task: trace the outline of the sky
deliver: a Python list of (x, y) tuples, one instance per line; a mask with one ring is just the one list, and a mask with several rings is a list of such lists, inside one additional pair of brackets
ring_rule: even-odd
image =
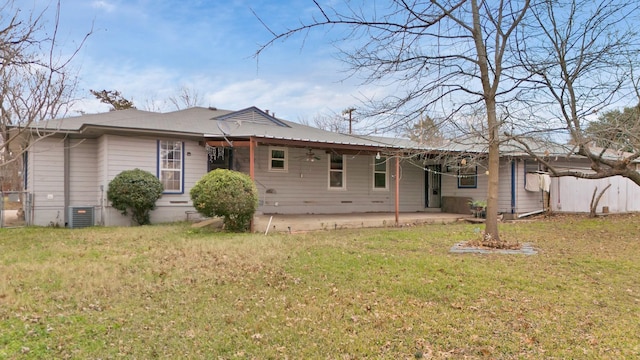
[[(322, 29), (275, 43), (256, 59), (255, 54), (259, 47), (271, 38), (271, 34), (253, 13), (255, 12), (274, 32), (293, 27), (317, 13), (313, 0), (61, 0), (59, 35), (60, 42), (67, 51), (77, 46), (87, 32), (93, 31), (71, 63), (78, 76), (78, 101), (69, 115), (81, 112), (94, 113), (108, 111), (109, 105), (99, 103), (88, 90), (116, 90), (133, 102), (139, 110), (170, 111), (177, 109), (167, 99), (180, 93), (183, 88), (198, 94), (201, 106), (212, 106), (220, 109), (237, 110), (252, 106), (273, 111), (278, 117), (293, 121), (312, 120), (314, 116), (335, 114), (360, 103), (358, 99), (374, 95), (379, 89), (361, 86), (357, 78), (349, 78), (346, 67), (337, 57), (338, 52), (331, 40), (336, 34)], [(51, 15), (55, 9), (55, 0), (31, 0), (37, 9), (48, 5)]]

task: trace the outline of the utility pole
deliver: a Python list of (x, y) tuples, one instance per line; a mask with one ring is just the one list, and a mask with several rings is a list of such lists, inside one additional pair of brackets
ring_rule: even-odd
[(347, 115), (348, 113), (349, 129), (349, 134), (352, 134), (352, 123), (353, 121), (352, 114), (356, 109), (352, 107), (350, 108), (344, 109), (342, 113), (343, 115)]

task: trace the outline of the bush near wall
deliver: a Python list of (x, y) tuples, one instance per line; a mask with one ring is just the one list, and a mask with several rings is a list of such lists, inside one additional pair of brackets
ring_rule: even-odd
[(146, 171), (137, 168), (132, 170), (126, 170), (117, 175), (109, 184), (107, 193), (107, 197), (113, 207), (118, 210), (124, 215), (131, 213), (132, 219), (136, 224), (141, 225), (150, 224), (150, 212), (156, 208), (156, 201), (161, 197), (163, 190), (163, 186), (159, 179), (154, 175)]
[(225, 229), (231, 231), (245, 231), (249, 228), (251, 220), (258, 206), (258, 200), (257, 189), (251, 178), (246, 174), (231, 170), (223, 169), (216, 169), (203, 176), (190, 191), (190, 195), (196, 210), (201, 214), (208, 217), (218, 216), (223, 218)]

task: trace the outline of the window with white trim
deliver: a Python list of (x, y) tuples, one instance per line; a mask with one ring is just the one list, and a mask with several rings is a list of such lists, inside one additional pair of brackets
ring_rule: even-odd
[(328, 157), (329, 165), (329, 189), (342, 189), (346, 188), (346, 165), (345, 160), (343, 155), (336, 154), (332, 154)]
[(180, 141), (174, 141), (158, 140), (158, 177), (161, 183), (163, 184), (165, 193), (183, 193), (183, 172), (184, 160), (183, 156), (184, 152), (184, 143)]
[(459, 168), (458, 177), (458, 188), (477, 188), (477, 166), (463, 166)]
[(373, 188), (376, 190), (384, 190), (388, 189), (388, 183), (387, 179), (388, 169), (388, 164), (387, 157), (378, 157), (374, 156), (373, 179)]
[(269, 171), (277, 171), (286, 172), (288, 169), (288, 149), (279, 147), (269, 147)]

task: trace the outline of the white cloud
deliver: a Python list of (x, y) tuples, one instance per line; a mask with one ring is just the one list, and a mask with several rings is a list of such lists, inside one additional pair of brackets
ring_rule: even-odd
[(94, 63), (86, 62), (83, 66), (83, 74), (79, 96), (84, 99), (77, 102), (70, 114), (103, 112), (108, 110), (108, 106), (100, 103), (89, 94), (89, 89), (98, 90), (119, 90), (124, 97), (133, 101), (137, 108), (144, 110), (159, 111), (171, 111), (176, 109), (167, 101), (169, 97), (178, 95), (183, 87), (198, 94), (201, 106), (214, 106), (222, 109), (237, 110), (252, 106), (273, 112), (279, 117), (292, 121), (310, 120), (319, 115), (339, 114), (343, 110), (350, 107), (361, 107), (361, 100), (382, 94), (386, 89), (374, 86), (364, 87), (345, 82), (322, 82), (311, 74), (301, 75), (297, 74), (291, 78), (279, 76), (270, 79), (264, 78), (239, 77), (238, 73), (218, 75), (185, 74), (179, 69), (171, 69), (163, 67), (147, 67), (141, 68), (129, 63), (117, 63), (106, 62)]
[[(168, 111), (175, 109), (166, 99), (179, 94), (181, 87), (197, 93), (201, 99), (201, 105), (233, 110), (254, 106), (272, 111), (279, 117), (293, 121), (341, 112), (344, 108), (361, 106), (359, 98), (387, 90), (373, 86), (357, 86), (358, 79), (354, 78), (341, 82), (347, 75), (341, 72), (343, 66), (332, 56), (333, 48), (323, 47), (320, 32), (314, 42), (307, 38), (304, 51), (300, 51), (300, 43), (295, 41), (279, 44), (261, 56), (260, 61), (250, 58), (266, 32), (243, 2), (233, 6), (200, 7), (191, 5), (172, 10), (167, 2), (163, 6), (149, 7), (150, 1), (94, 0), (91, 5), (96, 13), (96, 28), (103, 29), (91, 38), (81, 53), (80, 96), (85, 98), (73, 108), (90, 113), (106, 111), (109, 107), (95, 101), (88, 90), (118, 90), (140, 109)], [(266, 7), (264, 16), (281, 10), (282, 5)], [(285, 16), (280, 20), (287, 24), (291, 19)], [(299, 12), (300, 8), (292, 7), (291, 11)], [(243, 26), (235, 26), (241, 18)], [(141, 21), (131, 22), (132, 17)]]
[(273, 83), (263, 79), (253, 79), (227, 84), (214, 91), (205, 92), (205, 99), (213, 106), (235, 110), (251, 106), (256, 106), (262, 109), (268, 109), (279, 117), (294, 121), (304, 118), (311, 118), (317, 114), (324, 113), (338, 112), (345, 108), (352, 106), (357, 100), (351, 94), (349, 90), (354, 91), (349, 87), (341, 86), (329, 87), (322, 85), (315, 85), (311, 82), (285, 80)]
[(103, 10), (107, 12), (113, 12), (116, 8), (116, 6), (112, 3), (108, 1), (104, 0), (96, 0), (91, 3), (92, 7), (96, 9)]

